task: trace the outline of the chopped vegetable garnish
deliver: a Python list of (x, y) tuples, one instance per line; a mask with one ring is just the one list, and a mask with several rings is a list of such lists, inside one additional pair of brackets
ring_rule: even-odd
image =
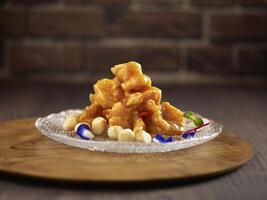
[(204, 124), (204, 123), (202, 119), (197, 117), (194, 121), (193, 119), (194, 124), (198, 127)]
[(194, 125), (198, 127), (204, 124), (204, 121), (200, 118), (195, 116), (195, 115), (192, 111), (188, 111), (184, 113), (184, 118), (186, 118), (193, 121)]
[(187, 111), (184, 113), (184, 117), (188, 119), (191, 119), (195, 117), (194, 113), (191, 111)]

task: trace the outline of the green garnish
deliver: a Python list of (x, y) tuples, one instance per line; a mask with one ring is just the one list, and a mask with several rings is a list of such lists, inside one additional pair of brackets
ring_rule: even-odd
[(194, 121), (193, 119), (193, 123), (198, 127), (204, 124), (204, 121), (200, 118), (197, 117)]
[(191, 119), (195, 118), (195, 116), (193, 112), (192, 111), (188, 111), (184, 113), (184, 117), (188, 119), (189, 119), (193, 120)]
[(204, 124), (204, 121), (200, 118), (195, 116), (195, 115), (192, 111), (188, 111), (184, 113), (184, 118), (186, 118), (193, 121), (194, 125), (198, 127)]

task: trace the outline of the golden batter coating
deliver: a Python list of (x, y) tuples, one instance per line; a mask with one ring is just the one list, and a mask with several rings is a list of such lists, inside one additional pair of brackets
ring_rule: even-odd
[(91, 127), (92, 120), (95, 118), (100, 116), (105, 118), (111, 127), (117, 125), (125, 128), (130, 128), (135, 132), (142, 130), (148, 131), (149, 133), (154, 134), (160, 133), (170, 135), (176, 135), (181, 133), (184, 125), (183, 122), (183, 112), (169, 103), (165, 102), (161, 103), (162, 94), (160, 89), (152, 86), (150, 78), (142, 73), (142, 69), (140, 64), (135, 62), (128, 62), (128, 63), (116, 65), (111, 70), (115, 77), (114, 79), (100, 79), (94, 86), (94, 94), (90, 94), (91, 105), (85, 108), (83, 112), (78, 119), (79, 122), (87, 122)]

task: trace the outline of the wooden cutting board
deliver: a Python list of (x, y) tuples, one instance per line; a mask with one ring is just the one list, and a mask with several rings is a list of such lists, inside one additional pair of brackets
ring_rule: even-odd
[(23, 175), (40, 178), (56, 180), (87, 182), (130, 182), (183, 179), (219, 174), (227, 172), (237, 168), (248, 161), (252, 156), (252, 150), (250, 145), (242, 139), (230, 133), (225, 132), (215, 139), (204, 144), (188, 149), (163, 153), (141, 154), (126, 154), (99, 152), (94, 152), (61, 144), (49, 139), (38, 132), (34, 125), (35, 119), (23, 119), (23, 120), (0, 122), (0, 171), (8, 173)]

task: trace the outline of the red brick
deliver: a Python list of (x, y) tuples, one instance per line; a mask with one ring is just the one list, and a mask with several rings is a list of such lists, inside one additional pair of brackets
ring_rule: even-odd
[(112, 13), (110, 17), (107, 22), (108, 31), (109, 35), (116, 37), (170, 37), (177, 38), (181, 37), (192, 38), (201, 37), (201, 17), (199, 13), (187, 12), (163, 11), (136, 11), (134, 12), (122, 12)]
[(235, 14), (214, 14), (210, 15), (210, 37), (215, 40), (250, 40), (254, 41), (261, 40), (267, 40), (267, 14), (258, 14), (242, 14), (241, 15)]
[(64, 69), (74, 69), (72, 70), (80, 69), (82, 64), (81, 62), (82, 58), (82, 48), (80, 43), (73, 42), (69, 43), (66, 43), (66, 41), (63, 47), (63, 64), (62, 64)]
[(188, 58), (188, 65), (189, 71), (193, 71), (205, 73), (229, 73), (233, 71), (232, 65), (231, 62), (231, 53), (229, 48), (224, 46), (201, 46), (199, 47), (188, 47), (187, 52)]
[(125, 5), (129, 4), (129, 0), (64, 0), (65, 3), (75, 4), (79, 4), (96, 5), (108, 6), (115, 5)]
[(240, 72), (246, 74), (250, 74), (267, 75), (267, 46), (264, 48), (255, 48), (251, 47), (243, 48), (239, 49), (238, 54), (238, 60)]
[(101, 12), (88, 9), (79, 9), (67, 8), (69, 9), (59, 10), (55, 9), (51, 10), (43, 9), (32, 11), (29, 18), (29, 25), (30, 33), (34, 35), (43, 36), (72, 36), (76, 37), (81, 36), (101, 36), (103, 29), (103, 17)]
[(144, 71), (167, 71), (174, 70), (178, 69), (178, 53), (179, 53), (175, 47), (162, 47), (126, 46), (101, 46), (89, 45), (86, 49), (85, 55), (86, 61), (86, 67), (93, 71), (101, 72), (105, 72), (110, 71), (110, 67), (115, 66), (113, 65), (131, 61), (136, 61), (142, 64)]
[(69, 4), (84, 4), (85, 3), (84, 0), (64, 0), (64, 3)]
[(57, 0), (6, 0), (9, 2), (13, 4), (27, 5), (28, 4), (41, 4), (54, 3), (59, 1)]
[(11, 36), (19, 35), (24, 33), (25, 19), (25, 11), (22, 9), (0, 9), (0, 35), (13, 35)]
[(229, 6), (233, 5), (250, 6), (267, 6), (267, 0), (191, 0), (191, 4), (195, 6)]
[(241, 5), (246, 6), (267, 6), (267, 0), (239, 0)]
[(62, 61), (61, 60), (62, 58), (59, 47), (55, 45), (51, 44), (47, 45), (41, 44), (28, 44), (18, 43), (14, 43), (10, 45), (9, 50), (9, 62), (12, 69), (16, 71), (25, 70), (31, 70), (48, 69), (52, 69), (55, 67), (60, 67)]
[(0, 42), (0, 70), (4, 68), (4, 43), (1, 39)]
[(45, 70), (56, 71), (57, 69), (70, 70), (74, 70), (79, 69), (80, 65), (80, 60), (81, 53), (79, 44), (67, 44), (63, 45), (59, 43), (55, 43), (49, 42), (50, 43), (36, 42), (13, 42), (9, 47), (8, 57), (10, 66), (12, 69), (12, 71), (34, 71)]
[(233, 5), (233, 3), (237, 0), (191, 0), (191, 4), (195, 6), (226, 6)]
[(142, 6), (145, 5), (151, 5), (149, 6), (153, 5), (154, 7), (154, 5), (161, 6), (167, 6), (180, 5), (182, 1), (183, 0), (135, 0), (134, 3)]

